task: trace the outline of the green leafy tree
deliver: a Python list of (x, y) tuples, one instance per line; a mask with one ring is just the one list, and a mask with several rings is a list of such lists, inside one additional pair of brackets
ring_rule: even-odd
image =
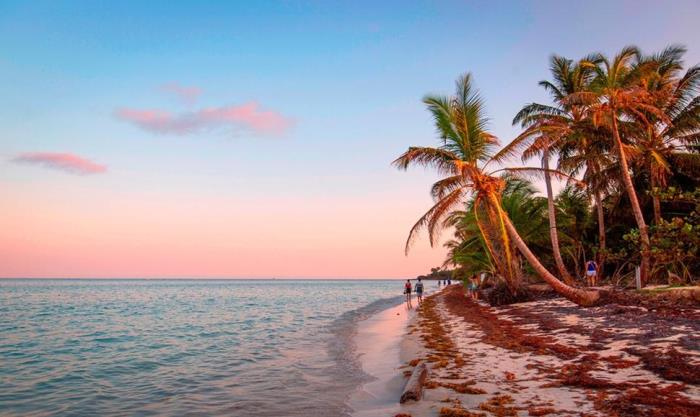
[[(448, 214), (464, 204), (466, 198), (473, 195), (477, 224), (498, 271), (509, 283), (519, 279), (513, 267), (513, 254), (511, 250), (511, 241), (530, 264), (537, 274), (563, 296), (580, 305), (591, 305), (597, 303), (601, 295), (596, 291), (590, 291), (572, 287), (561, 281), (544, 267), (522, 238), (502, 207), (501, 196), (506, 182), (497, 175), (499, 171), (520, 174), (536, 171), (530, 168), (511, 168), (489, 171), (488, 167), (498, 142), (495, 136), (486, 130), (487, 120), (484, 114), (484, 102), (472, 85), (471, 76), (467, 74), (457, 80), (455, 96), (427, 96), (424, 101), (433, 116), (441, 144), (436, 147), (411, 147), (394, 161), (396, 168), (405, 169), (416, 164), (434, 168), (443, 177), (433, 185), (431, 192), (436, 202), (417, 222), (410, 231), (406, 246), (407, 252), (418, 231), (427, 229), (431, 245), (435, 243), (437, 235), (444, 227), (444, 219)], [(493, 256), (497, 249), (505, 254), (503, 259)], [(486, 218), (477, 215), (481, 209), (486, 214)], [(493, 231), (498, 231), (497, 238), (493, 238)]]

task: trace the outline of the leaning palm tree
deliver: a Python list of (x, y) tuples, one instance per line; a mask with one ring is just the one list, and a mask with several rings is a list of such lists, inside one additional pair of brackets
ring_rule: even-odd
[[(410, 231), (406, 245), (406, 252), (419, 231), (425, 228), (428, 232), (429, 242), (433, 245), (443, 225), (443, 220), (450, 212), (464, 204), (465, 199), (471, 194), (474, 198), (475, 213), (486, 212), (486, 219), (479, 215), (476, 223), (480, 228), (486, 245), (493, 258), (493, 249), (497, 244), (503, 251), (505, 259), (498, 259), (496, 266), (502, 276), (513, 277), (513, 255), (510, 250), (511, 240), (541, 278), (547, 282), (556, 291), (568, 299), (580, 305), (592, 305), (599, 301), (599, 292), (574, 288), (562, 282), (544, 267), (522, 238), (501, 206), (501, 194), (506, 182), (496, 174), (503, 171), (514, 173), (532, 173), (532, 168), (513, 168), (488, 171), (488, 164), (493, 161), (492, 154), (498, 144), (497, 138), (486, 130), (487, 120), (484, 114), (484, 102), (472, 85), (471, 74), (466, 74), (457, 80), (455, 97), (427, 96), (423, 100), (432, 114), (441, 143), (438, 147), (411, 147), (392, 163), (398, 168), (405, 169), (416, 164), (434, 168), (444, 177), (433, 185), (431, 194), (436, 202), (417, 222)], [(488, 225), (490, 230), (499, 230), (498, 239), (492, 239), (492, 233), (485, 233), (484, 225)]]
[[(523, 270), (521, 257), (516, 255), (513, 260), (514, 280), (503, 278), (493, 266), (506, 256), (501, 252), (492, 255), (484, 239), (484, 233), (490, 234), (492, 240), (497, 239), (498, 229), (488, 229), (488, 224), (477, 225), (478, 217), (487, 218), (487, 215), (482, 208), (479, 215), (475, 210), (475, 200), (473, 194), (463, 209), (451, 212), (446, 218), (442, 225), (454, 229), (454, 238), (444, 244), (448, 251), (445, 264), (455, 265), (468, 275), (481, 272), (488, 272), (503, 280), (510, 294), (517, 299), (523, 290), (522, 285)], [(521, 236), (532, 248), (534, 243), (536, 253), (543, 253), (546, 246), (542, 237), (547, 235), (546, 212), (546, 200), (536, 196), (536, 190), (529, 181), (507, 175), (503, 177), (505, 184), (501, 197), (501, 206)], [(516, 254), (518, 249), (511, 243), (510, 252)], [(495, 246), (491, 244), (491, 249), (496, 250)]]
[(643, 285), (647, 282), (650, 269), (650, 241), (647, 226), (632, 179), (628, 160), (632, 151), (631, 143), (623, 139), (621, 125), (635, 117), (647, 118), (644, 116), (650, 114), (662, 120), (667, 120), (666, 116), (655, 106), (649, 94), (639, 83), (642, 68), (636, 65), (641, 54), (636, 47), (626, 47), (611, 60), (600, 53), (586, 63), (596, 74), (590, 85), (590, 91), (575, 93), (568, 96), (567, 101), (573, 104), (585, 105), (591, 113), (591, 120), (597, 126), (605, 126), (612, 134), (613, 144), (619, 165), (620, 176), (628, 197), (639, 230), (641, 245), (641, 280)]
[(444, 267), (454, 266), (463, 271), (463, 273), (469, 276), (485, 272), (491, 274), (496, 274), (494, 264), (484, 243), (478, 228), (469, 217), (474, 214), (470, 211), (457, 211), (450, 215), (451, 219), (447, 218), (447, 222), (453, 221), (456, 223), (454, 237), (446, 242), (443, 246), (448, 250), (446, 258), (443, 264)]

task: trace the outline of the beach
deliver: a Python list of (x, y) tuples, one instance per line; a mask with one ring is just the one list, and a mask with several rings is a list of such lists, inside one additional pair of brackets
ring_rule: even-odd
[[(553, 297), (501, 307), (492, 307), (466, 299), (461, 285), (454, 285), (429, 297), (422, 306), (406, 318), (390, 320), (396, 312), (403, 314), (399, 307), (388, 310), (360, 325), (358, 335), (372, 342), (371, 329), (386, 328), (388, 337), (363, 359), (363, 368), (376, 370), (374, 385), (365, 385), (367, 393), (376, 393), (382, 400), (374, 399), (376, 407), (371, 410), (371, 401), (366, 401), (362, 410), (356, 410), (356, 416), (439, 416), (443, 417), (506, 416), (696, 416), (700, 411), (700, 328), (697, 308), (661, 309), (611, 303), (600, 307), (582, 309), (561, 298)], [(413, 368), (420, 361), (427, 363), (430, 371), (420, 400), (398, 405), (401, 390), (397, 377), (405, 383)], [(405, 333), (397, 343), (395, 333), (405, 324)], [(379, 370), (377, 357), (380, 353), (384, 360)], [(393, 376), (387, 369), (396, 366)], [(398, 361), (388, 355), (397, 353)], [(386, 397), (394, 394), (393, 402)]]

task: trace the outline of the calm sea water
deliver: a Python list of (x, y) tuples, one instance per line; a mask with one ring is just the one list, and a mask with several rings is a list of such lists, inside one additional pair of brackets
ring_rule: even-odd
[(348, 413), (345, 401), (365, 378), (353, 353), (351, 335), (358, 319), (401, 301), (402, 281), (334, 281), (66, 280), (0, 280), (0, 416), (35, 415), (95, 416), (120, 415), (337, 416)]

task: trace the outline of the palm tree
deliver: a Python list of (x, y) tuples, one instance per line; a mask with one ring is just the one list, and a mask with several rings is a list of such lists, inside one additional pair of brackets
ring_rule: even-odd
[(459, 268), (468, 276), (484, 272), (496, 275), (497, 272), (483, 240), (479, 229), (476, 225), (472, 210), (462, 211), (453, 211), (444, 222), (455, 227), (454, 237), (443, 245), (448, 251), (444, 264), (445, 267), (452, 265)]
[[(481, 231), (489, 225), (477, 226), (478, 217), (486, 218), (486, 213), (476, 214), (474, 205), (476, 199), (472, 198), (465, 204), (465, 209), (451, 212), (443, 222), (443, 226), (454, 228), (454, 238), (443, 245), (449, 250), (446, 264), (453, 264), (469, 275), (481, 272), (488, 272), (494, 275), (499, 275), (494, 266), (499, 260), (504, 258), (504, 253), (495, 253), (492, 258)], [(504, 189), (501, 195), (501, 205), (504, 211), (515, 225), (519, 233), (531, 247), (535, 244), (537, 253), (542, 253), (545, 246), (542, 237), (547, 235), (546, 210), (546, 199), (536, 196), (536, 190), (529, 181), (507, 175), (502, 177), (505, 183)], [(521, 258), (513, 259), (514, 277), (518, 281), (510, 281), (503, 277), (507, 288), (513, 296), (517, 297), (521, 291), (522, 283), (521, 279), (523, 275)], [(485, 230), (485, 232), (495, 236), (497, 230)], [(511, 243), (511, 252), (516, 254), (517, 248)]]
[(634, 117), (644, 118), (649, 114), (664, 120), (665, 116), (654, 104), (649, 94), (639, 83), (641, 67), (634, 65), (639, 61), (640, 53), (638, 48), (626, 47), (611, 60), (601, 54), (597, 54), (585, 64), (594, 70), (596, 75), (590, 84), (590, 90), (571, 94), (566, 99), (568, 103), (584, 105), (589, 109), (593, 123), (597, 126), (604, 126), (611, 131), (614, 147), (619, 165), (622, 182), (628, 196), (639, 231), (641, 244), (641, 278), (643, 286), (647, 281), (649, 273), (650, 243), (647, 226), (631, 176), (629, 162), (631, 146), (623, 140), (620, 126)]
[(692, 145), (700, 143), (700, 70), (700, 66), (691, 67), (682, 77), (682, 57), (687, 49), (681, 46), (670, 46), (659, 54), (642, 58), (639, 66), (643, 69), (642, 78), (642, 85), (665, 117), (661, 118), (651, 114), (634, 115), (638, 126), (638, 133), (635, 137), (635, 151), (631, 154), (634, 164), (648, 173), (653, 205), (654, 223), (659, 224), (661, 220), (661, 212), (658, 189), (667, 186), (672, 164), (681, 165), (690, 159), (696, 159), (689, 156)]
[[(523, 162), (536, 154), (541, 157), (548, 202), (548, 214), (550, 226), (550, 237), (555, 263), (559, 272), (567, 283), (573, 284), (574, 280), (567, 270), (561, 255), (556, 219), (556, 215), (549, 162), (551, 154), (558, 151), (566, 141), (576, 140), (587, 122), (585, 106), (568, 103), (565, 98), (571, 94), (585, 91), (591, 79), (592, 72), (589, 67), (557, 55), (550, 57), (550, 70), (553, 80), (538, 83), (552, 96), (555, 106), (532, 103), (525, 105), (514, 118), (513, 124), (520, 124), (526, 130), (503, 149), (502, 154), (517, 154), (521, 149)], [(604, 236), (601, 240), (604, 245)]]
[(592, 213), (590, 210), (590, 197), (587, 192), (576, 186), (569, 185), (562, 189), (556, 198), (556, 204), (560, 217), (560, 231), (565, 238), (563, 248), (564, 253), (568, 253), (575, 266), (574, 270), (580, 273), (584, 272), (584, 263), (587, 258), (586, 252), (589, 248), (587, 243), (592, 241), (587, 234), (592, 223)]
[[(531, 168), (514, 168), (491, 171), (486, 170), (498, 143), (497, 138), (486, 130), (487, 120), (484, 114), (484, 102), (473, 87), (470, 73), (458, 78), (455, 96), (427, 96), (423, 100), (432, 114), (441, 142), (439, 147), (411, 147), (392, 163), (398, 168), (405, 169), (416, 164), (434, 168), (444, 177), (432, 186), (432, 196), (436, 202), (417, 222), (410, 231), (406, 246), (407, 252), (418, 231), (427, 229), (431, 246), (435, 242), (437, 235), (444, 226), (444, 218), (452, 211), (463, 204), (466, 197), (473, 194), (475, 214), (482, 210), (488, 214), (486, 219), (479, 217), (475, 222), (480, 228), (486, 245), (493, 258), (493, 245), (499, 245), (505, 255), (505, 259), (499, 260), (496, 267), (504, 277), (513, 277), (513, 255), (510, 250), (511, 240), (537, 273), (560, 294), (579, 305), (593, 305), (600, 299), (599, 292), (574, 288), (562, 282), (548, 271), (540, 262), (520, 236), (501, 206), (501, 194), (505, 185), (504, 180), (496, 175), (499, 171), (519, 173), (533, 172)], [(498, 240), (494, 241), (484, 230), (484, 223), (492, 230), (499, 230)]]
[[(579, 125), (579, 134), (572, 135), (569, 139), (565, 141), (559, 149), (559, 169), (574, 177), (580, 176), (588, 191), (589, 196), (592, 196), (596, 212), (598, 233), (597, 263), (602, 271), (607, 256), (605, 209), (603, 203), (603, 196), (610, 193), (617, 180), (617, 168), (610, 153), (608, 137), (608, 132), (603, 129), (597, 129), (590, 125)], [(615, 175), (609, 175), (611, 171)]]

